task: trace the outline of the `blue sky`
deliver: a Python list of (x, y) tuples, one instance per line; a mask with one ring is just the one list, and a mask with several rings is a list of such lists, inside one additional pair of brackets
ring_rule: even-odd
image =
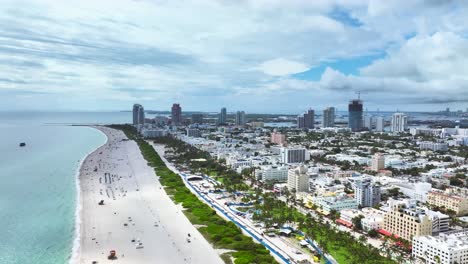
[(357, 91), (362, 91), (366, 109), (397, 110), (410, 111), (420, 110), (435, 111), (448, 107), (465, 110), (468, 106), (468, 5), (458, 1), (420, 0), (397, 0), (391, 1), (369, 0), (316, 0), (312, 1), (252, 0), (227, 1), (221, 0), (174, 1), (160, 0), (74, 0), (66, 1), (44, 0), (3, 0), (0, 10), (0, 111), (11, 110), (115, 110), (130, 109), (133, 103), (142, 103), (146, 109), (168, 110), (173, 102), (180, 102), (185, 110), (215, 111), (224, 106), (230, 111), (297, 113), (311, 107), (318, 110), (331, 105), (344, 110)]

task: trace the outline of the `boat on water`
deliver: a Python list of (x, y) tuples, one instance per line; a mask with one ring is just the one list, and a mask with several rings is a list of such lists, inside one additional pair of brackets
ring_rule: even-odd
[(25, 147), (26, 145), (26, 143), (24, 142), (22, 142), (18, 145), (21, 147)]

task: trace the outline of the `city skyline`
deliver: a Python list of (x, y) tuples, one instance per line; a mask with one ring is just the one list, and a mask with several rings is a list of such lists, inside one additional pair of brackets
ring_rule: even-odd
[[(136, 102), (146, 105), (168, 105), (176, 100), (194, 110), (209, 111), (223, 107), (254, 112), (298, 113), (312, 105), (319, 110), (331, 104), (340, 110), (346, 108), (347, 102), (360, 90), (367, 108), (389, 111), (431, 111), (445, 108), (464, 109), (468, 107), (468, 93), (466, 93), (468, 56), (467, 48), (466, 4), (449, 1), (298, 1), (241, 1), (231, 4), (220, 1), (189, 2), (185, 3), (153, 1), (69, 1), (65, 2), (28, 0), (16, 1), (6, 0), (0, 9), (3, 21), (0, 49), (0, 90), (1, 110), (121, 110)], [(202, 18), (193, 23), (192, 17)]]

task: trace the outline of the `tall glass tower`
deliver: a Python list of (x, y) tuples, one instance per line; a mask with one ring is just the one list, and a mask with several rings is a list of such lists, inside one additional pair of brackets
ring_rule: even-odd
[(360, 131), (363, 129), (363, 102), (358, 99), (354, 99), (356, 100), (351, 100), (348, 107), (349, 113), (349, 117), (348, 126), (353, 132)]

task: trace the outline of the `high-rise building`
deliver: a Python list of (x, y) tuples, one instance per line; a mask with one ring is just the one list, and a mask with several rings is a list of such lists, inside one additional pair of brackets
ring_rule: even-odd
[(335, 108), (333, 107), (328, 107), (323, 110), (323, 127), (334, 127), (335, 125)]
[(392, 115), (391, 126), (391, 131), (394, 132), (404, 132), (407, 128), (407, 116), (403, 113), (395, 113)]
[(297, 118), (297, 127), (300, 128), (304, 128), (304, 117), (303, 115), (299, 115)]
[(246, 123), (245, 112), (243, 111), (237, 111), (236, 113), (235, 124), (238, 126), (244, 126)]
[(144, 113), (144, 109), (142, 105), (138, 104), (134, 104), (133, 107), (133, 125), (145, 124), (144, 123), (145, 117)]
[(176, 126), (178, 126), (182, 124), (182, 109), (179, 104), (174, 103), (171, 110), (172, 116), (172, 124)]
[(372, 159), (372, 163), (371, 166), (372, 170), (377, 172), (384, 169), (385, 167), (385, 157), (383, 154), (379, 153), (375, 153)]
[(227, 123), (227, 111), (225, 107), (223, 107), (223, 109), (222, 107), (219, 115), (218, 118), (218, 125), (223, 125)]
[(310, 109), (302, 115), (298, 116), (297, 120), (298, 128), (302, 128), (313, 129), (314, 127), (315, 119), (315, 115), (314, 110)]
[(306, 128), (313, 129), (314, 127), (315, 119), (315, 115), (314, 110), (310, 109), (305, 113), (304, 114), (304, 127)]
[(379, 116), (377, 117), (376, 118), (375, 131), (379, 132), (383, 132), (384, 131), (385, 123), (384, 118), (381, 116)]
[(307, 173), (307, 169), (303, 166), (302, 166), (297, 167), (297, 168), (289, 170), (288, 173), (287, 186), (290, 191), (294, 190), (297, 192), (308, 192), (309, 190), (309, 177)]
[(350, 101), (348, 108), (349, 112), (349, 117), (348, 126), (353, 132), (360, 131), (363, 129), (363, 104), (361, 100), (357, 99), (358, 100), (354, 100)]
[(357, 180), (354, 184), (355, 197), (356, 201), (360, 206), (365, 207), (372, 207), (380, 203), (380, 198), (381, 194), (380, 185), (373, 183), (372, 182), (370, 178), (366, 178), (366, 179)]
[(191, 120), (192, 122), (192, 124), (202, 124), (203, 122), (203, 114), (192, 114)]
[(364, 118), (364, 122), (363, 126), (371, 131), (373, 130), (374, 126), (375, 118), (373, 116), (369, 115), (365, 115)]
[(306, 155), (307, 150), (303, 147), (281, 147), (280, 152), (281, 162), (285, 164), (297, 163), (301, 163), (305, 161), (308, 157)]

